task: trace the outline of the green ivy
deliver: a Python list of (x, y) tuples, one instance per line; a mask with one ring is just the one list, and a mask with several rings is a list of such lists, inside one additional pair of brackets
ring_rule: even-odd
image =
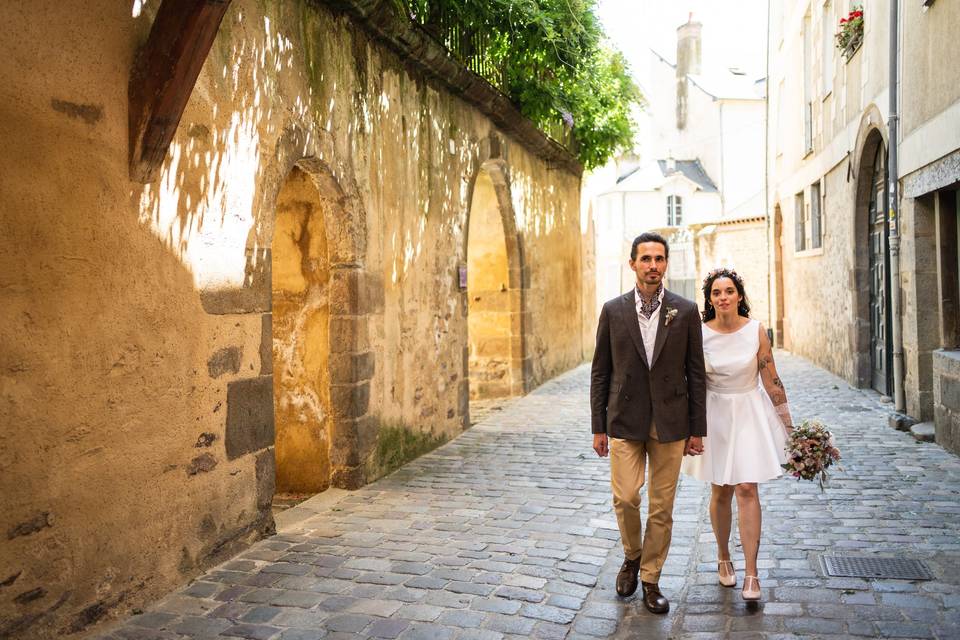
[(618, 151), (632, 146), (635, 126), (630, 114), (633, 105), (642, 103), (642, 96), (632, 80), (625, 58), (609, 46), (595, 12), (596, 0), (395, 0), (400, 8), (435, 34), (455, 55), (505, 93), (524, 115), (545, 131), (572, 149), (587, 169), (601, 165)]

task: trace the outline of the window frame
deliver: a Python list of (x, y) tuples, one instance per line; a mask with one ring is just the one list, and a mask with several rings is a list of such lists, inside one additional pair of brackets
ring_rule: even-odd
[(682, 196), (674, 194), (667, 195), (667, 227), (682, 226), (683, 205)]
[(810, 185), (810, 236), (809, 249), (820, 249), (823, 245), (823, 206), (824, 191), (822, 187), (822, 180), (819, 180)]

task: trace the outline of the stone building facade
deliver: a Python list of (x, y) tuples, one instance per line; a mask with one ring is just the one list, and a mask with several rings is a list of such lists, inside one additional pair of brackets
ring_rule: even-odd
[[(903, 390), (905, 412), (917, 420), (937, 420), (937, 439), (957, 452), (960, 400), (957, 366), (957, 220), (956, 193), (960, 176), (960, 44), (950, 33), (960, 22), (960, 10), (954, 2), (901, 3), (897, 45), (898, 87), (890, 87), (890, 3), (878, 0), (865, 5), (863, 35), (844, 51), (835, 49), (835, 33), (850, 7), (839, 2), (771, 4), (768, 161), (771, 240), (772, 303), (779, 343), (844, 377), (849, 383), (893, 397), (898, 382)], [(890, 92), (895, 90), (899, 104), (897, 206), (892, 223), (888, 203), (892, 181), (888, 171)], [(892, 272), (895, 244), (889, 240), (894, 223), (900, 236), (898, 280)], [(902, 350), (903, 380), (894, 381), (894, 354)], [(894, 314), (902, 326), (902, 338), (894, 335)], [(901, 303), (894, 308), (894, 287)]]
[(505, 125), (514, 115), (459, 91), (349, 15), (315, 2), (267, 3), (239, 0), (230, 4), (156, 180), (143, 185), (128, 175), (128, 82), (159, 3), (91, 3), (9, 3), (0, 8), (0, 35), (8, 54), (0, 65), (0, 226), (7, 249), (0, 253), (0, 492), (5, 543), (0, 551), (0, 636), (31, 639), (86, 634), (98, 624), (153, 599), (273, 528), (270, 504), (276, 488), (307, 492), (360, 486), (468, 427), (470, 395), (518, 394), (584, 360), (583, 272), (578, 165), (544, 139), (536, 145)]

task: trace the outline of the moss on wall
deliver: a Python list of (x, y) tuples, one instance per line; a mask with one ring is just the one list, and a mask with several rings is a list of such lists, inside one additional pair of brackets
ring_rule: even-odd
[(449, 439), (447, 435), (419, 431), (400, 423), (381, 423), (379, 428), (376, 446), (367, 464), (367, 472), (368, 480), (373, 480), (388, 474), (394, 471), (408, 462), (442, 445)]

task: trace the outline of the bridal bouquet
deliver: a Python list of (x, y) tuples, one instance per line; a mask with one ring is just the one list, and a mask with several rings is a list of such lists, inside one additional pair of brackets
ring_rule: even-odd
[(787, 462), (781, 466), (796, 479), (812, 480), (817, 478), (822, 491), (827, 478), (826, 469), (841, 458), (840, 451), (836, 448), (832, 435), (823, 423), (817, 420), (807, 420), (792, 430), (787, 446)]

